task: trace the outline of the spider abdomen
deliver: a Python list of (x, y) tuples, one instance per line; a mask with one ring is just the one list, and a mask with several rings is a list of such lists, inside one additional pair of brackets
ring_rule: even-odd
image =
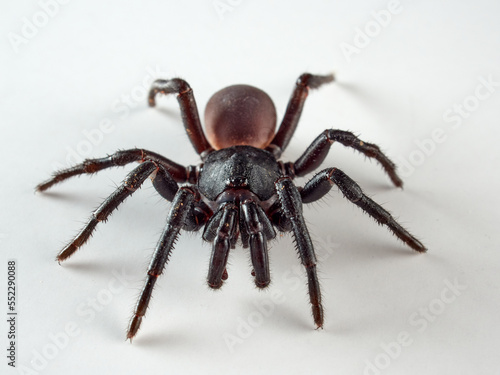
[(205, 111), (205, 125), (207, 138), (213, 148), (217, 150), (238, 145), (247, 145), (259, 148), (264, 148), (269, 145), (275, 134), (277, 116), (275, 106), (268, 94), (258, 88), (248, 85), (234, 85), (225, 88), (214, 94), (207, 104)]
[(278, 163), (274, 157), (270, 152), (250, 146), (234, 146), (210, 153), (205, 161), (199, 176), (198, 187), (201, 194), (211, 201), (215, 201), (219, 195), (229, 188), (240, 188), (247, 189), (257, 196), (261, 201), (265, 201), (271, 198), (275, 194), (274, 185), (275, 181), (281, 176), (281, 170)]

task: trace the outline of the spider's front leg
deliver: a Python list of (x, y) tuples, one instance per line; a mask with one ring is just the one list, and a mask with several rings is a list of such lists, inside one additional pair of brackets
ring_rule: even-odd
[(195, 200), (195, 194), (189, 187), (180, 187), (176, 193), (172, 202), (172, 205), (167, 218), (167, 223), (157, 244), (153, 257), (148, 270), (148, 276), (140, 296), (128, 329), (127, 338), (131, 340), (136, 334), (140, 327), (143, 318), (149, 304), (153, 289), (157, 279), (162, 273), (168, 261), (179, 233), (181, 229), (185, 228), (188, 217), (193, 208), (193, 203)]
[(338, 186), (344, 196), (371, 216), (380, 224), (386, 225), (396, 236), (413, 249), (419, 252), (424, 252), (427, 250), (424, 245), (397, 222), (390, 213), (363, 193), (359, 185), (343, 172), (335, 168), (328, 168), (318, 173), (309, 181), (305, 185), (300, 193), (303, 203), (310, 203), (318, 200), (328, 193), (334, 184)]
[(311, 239), (302, 214), (302, 201), (301, 196), (297, 188), (293, 183), (290, 177), (281, 177), (275, 184), (276, 190), (284, 217), (290, 224), (295, 238), (296, 244), (302, 263), (305, 268), (307, 273), (309, 293), (313, 316), (316, 326), (320, 329), (323, 325), (323, 309), (321, 299), (320, 287), (316, 269), (316, 257)]

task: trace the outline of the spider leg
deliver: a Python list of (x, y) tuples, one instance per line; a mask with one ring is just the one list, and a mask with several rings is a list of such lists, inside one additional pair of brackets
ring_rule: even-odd
[(380, 149), (377, 145), (365, 142), (356, 137), (353, 133), (346, 131), (331, 129), (327, 129), (318, 136), (307, 149), (292, 165), (288, 164), (291, 169), (291, 175), (303, 176), (319, 167), (329, 152), (331, 146), (334, 142), (338, 142), (347, 147), (351, 147), (368, 157), (373, 158), (379, 162), (396, 187), (402, 187), (403, 183), (399, 176), (396, 173), (396, 166)]
[(221, 288), (228, 259), (229, 252), (234, 241), (237, 229), (238, 219), (238, 209), (236, 205), (232, 203), (227, 203), (222, 205), (211, 221), (207, 225), (203, 237), (207, 241), (213, 241), (212, 251), (207, 279), (208, 286), (215, 289)]
[(293, 183), (290, 177), (282, 177), (276, 181), (275, 186), (276, 190), (283, 212), (290, 222), (295, 239), (296, 244), (302, 263), (305, 268), (307, 273), (309, 294), (312, 307), (312, 311), (315, 324), (320, 329), (323, 325), (323, 308), (321, 302), (321, 298), (320, 287), (316, 269), (316, 257), (311, 239), (302, 214), (302, 207), (301, 196), (297, 188)]
[(55, 172), (53, 176), (48, 180), (40, 184), (36, 188), (37, 191), (44, 191), (56, 184), (76, 175), (87, 174), (92, 174), (107, 168), (118, 166), (122, 166), (134, 162), (143, 162), (147, 160), (153, 161), (159, 165), (163, 166), (172, 176), (178, 182), (194, 182), (195, 176), (195, 172), (193, 167), (187, 168), (172, 161), (156, 153), (142, 149), (130, 149), (120, 151), (102, 158), (84, 160), (83, 162), (72, 167)]
[[(170, 175), (161, 166), (157, 167), (152, 161), (148, 161), (141, 164), (128, 174), (121, 185), (94, 211), (89, 221), (75, 238), (61, 250), (56, 259), (60, 262), (68, 258), (82, 246), (90, 237), (100, 221), (106, 221), (110, 215), (126, 198), (134, 193), (153, 172), (157, 171), (154, 177), (153, 183), (162, 196), (168, 199), (169, 196), (173, 196), (177, 190), (177, 185)], [(169, 185), (166, 181), (171, 181)]]
[(155, 98), (158, 93), (165, 94), (177, 94), (177, 98), (179, 103), (183, 123), (190, 140), (197, 153), (203, 156), (213, 149), (212, 148), (207, 140), (202, 128), (197, 107), (192, 89), (186, 81), (178, 78), (168, 79), (170, 80), (159, 79), (153, 82), (151, 89), (150, 89), (148, 101), (150, 106), (155, 106), (156, 104)]
[(252, 200), (246, 200), (241, 205), (241, 213), (245, 227), (242, 231), (245, 230), (248, 234), (248, 240), (250, 247), (251, 260), (255, 274), (255, 283), (258, 288), (264, 288), (268, 286), (270, 282), (269, 260), (268, 256), (267, 241), (277, 236), (269, 220), (262, 210), (263, 209)]
[(309, 89), (315, 89), (326, 83), (332, 82), (334, 78), (333, 74), (323, 76), (321, 75), (313, 75), (309, 73), (305, 73), (300, 76), (296, 82), (296, 85), (289, 100), (284, 117), (276, 134), (271, 143), (271, 150), (273, 145), (279, 149), (275, 151), (278, 158), (288, 145), (296, 129), (303, 109), (304, 104), (309, 92)]
[(333, 184), (337, 185), (344, 195), (344, 196), (371, 216), (380, 224), (384, 224), (400, 239), (411, 248), (419, 252), (424, 252), (427, 250), (423, 244), (405, 229), (394, 219), (390, 213), (363, 193), (359, 185), (339, 169), (333, 168), (328, 168), (315, 175), (304, 187), (300, 193), (303, 203), (308, 203), (313, 202), (321, 198), (330, 191)]
[(148, 271), (148, 275), (147, 279), (137, 303), (133, 316), (130, 322), (126, 338), (131, 340), (136, 334), (140, 327), (143, 318), (149, 304), (154, 286), (159, 275), (161, 275), (168, 261), (179, 233), (184, 226), (188, 214), (192, 207), (194, 201), (195, 195), (193, 191), (186, 187), (181, 187), (175, 195), (168, 216), (166, 225), (156, 246)]

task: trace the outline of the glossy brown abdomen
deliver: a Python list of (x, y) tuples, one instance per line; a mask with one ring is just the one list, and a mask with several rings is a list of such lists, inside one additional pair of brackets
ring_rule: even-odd
[(207, 137), (213, 148), (217, 150), (238, 145), (246, 145), (258, 148), (264, 148), (269, 145), (275, 134), (277, 116), (275, 107), (270, 97), (263, 91), (255, 87), (247, 85), (234, 85), (225, 88), (214, 94), (207, 104), (205, 111), (205, 124)]

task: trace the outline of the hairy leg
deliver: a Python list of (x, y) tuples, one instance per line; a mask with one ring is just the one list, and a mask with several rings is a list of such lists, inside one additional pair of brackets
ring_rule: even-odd
[(120, 151), (102, 158), (90, 159), (86, 159), (81, 163), (69, 168), (55, 172), (51, 178), (37, 186), (36, 190), (40, 192), (47, 190), (54, 185), (74, 176), (85, 174), (92, 174), (107, 168), (126, 165), (133, 162), (153, 161), (162, 166), (171, 174), (175, 181), (180, 182), (184, 182), (192, 180), (195, 176), (195, 172), (191, 166), (187, 168), (172, 161), (156, 153), (142, 149), (130, 149)]
[(276, 134), (271, 143), (270, 149), (278, 158), (288, 145), (296, 129), (307, 97), (310, 89), (314, 89), (319, 87), (322, 85), (333, 81), (334, 77), (332, 74), (328, 75), (314, 75), (309, 73), (305, 73), (300, 76), (296, 82), (296, 86), (293, 91), (284, 116), (277, 133)]
[(302, 263), (306, 270), (308, 281), (308, 287), (313, 316), (315, 323), (318, 328), (322, 328), (324, 318), (319, 281), (317, 276), (316, 265), (316, 257), (311, 239), (302, 214), (302, 203), (300, 194), (297, 188), (293, 183), (290, 177), (282, 177), (275, 184), (276, 190), (283, 212), (290, 221), (296, 244)]
[(67, 245), (61, 250), (56, 259), (60, 262), (65, 260), (73, 254), (89, 239), (99, 222), (107, 220), (110, 215), (126, 198), (134, 193), (139, 188), (149, 175), (155, 171), (156, 167), (153, 162), (145, 162), (137, 167), (127, 175), (122, 184), (95, 210), (88, 222), (76, 237)]
[(153, 289), (157, 279), (161, 275), (170, 256), (179, 233), (183, 226), (187, 216), (192, 207), (195, 195), (192, 190), (186, 187), (181, 187), (177, 192), (172, 202), (172, 205), (167, 219), (167, 223), (158, 242), (151, 262), (148, 271), (148, 275), (137, 304), (127, 332), (127, 339), (131, 340), (136, 334), (139, 329), (146, 311), (149, 304)]
[(155, 106), (156, 104), (155, 98), (158, 93), (166, 95), (167, 94), (177, 94), (177, 97), (179, 104), (183, 123), (190, 140), (197, 153), (203, 156), (212, 149), (203, 131), (201, 124), (197, 107), (192, 89), (186, 81), (178, 78), (170, 79), (169, 80), (159, 79), (153, 82), (152, 86), (149, 93), (149, 97), (148, 101), (150, 106)]
[(413, 249), (419, 252), (424, 252), (427, 250), (423, 244), (405, 229), (394, 219), (390, 213), (363, 193), (359, 185), (339, 169), (333, 168), (328, 168), (318, 173), (308, 182), (300, 192), (303, 203), (308, 203), (316, 201), (328, 193), (333, 185), (337, 185), (347, 199), (348, 199), (376, 220), (380, 224), (386, 225), (396, 236)]
[(380, 149), (377, 145), (365, 142), (361, 140), (352, 133), (347, 131), (331, 129), (327, 129), (316, 138), (299, 159), (292, 164), (288, 163), (287, 165), (290, 175), (303, 176), (319, 167), (326, 157), (333, 143), (338, 142), (347, 147), (353, 148), (368, 157), (373, 158), (379, 162), (396, 187), (402, 187), (403, 183), (396, 171), (396, 166)]

